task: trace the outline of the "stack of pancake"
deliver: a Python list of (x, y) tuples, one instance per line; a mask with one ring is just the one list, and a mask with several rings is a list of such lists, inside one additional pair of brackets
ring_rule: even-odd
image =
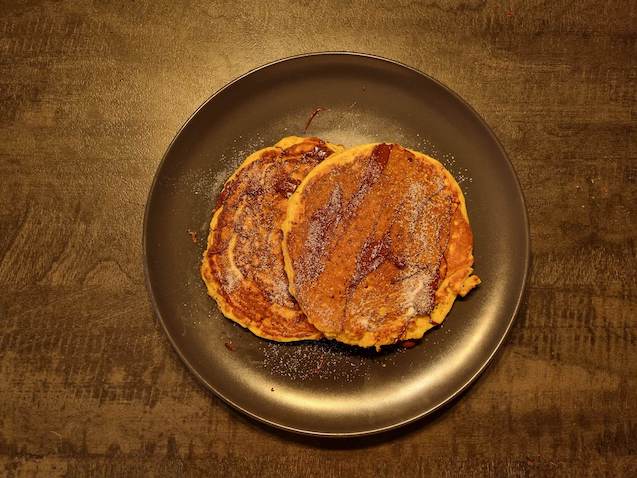
[(224, 315), (261, 337), (277, 341), (315, 340), (325, 338), (363, 347), (376, 347), (421, 338), (425, 332), (443, 321), (458, 295), (464, 296), (481, 281), (473, 272), (473, 238), (462, 191), (450, 173), (437, 160), (395, 144), (369, 144), (346, 149), (314, 137), (286, 137), (275, 145), (252, 153), (226, 182), (217, 202), (201, 267), (202, 279)]

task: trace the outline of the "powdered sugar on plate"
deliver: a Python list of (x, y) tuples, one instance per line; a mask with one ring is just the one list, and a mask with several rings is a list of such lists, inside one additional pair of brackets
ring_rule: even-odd
[(389, 347), (380, 352), (370, 349), (363, 349), (342, 344), (335, 342), (322, 340), (317, 342), (283, 343), (267, 342), (263, 348), (263, 359), (257, 364), (265, 369), (274, 377), (281, 377), (296, 381), (306, 381), (310, 380), (351, 382), (369, 376), (374, 365), (380, 363), (382, 368), (394, 364), (397, 354), (405, 352), (404, 348), (397, 346)]

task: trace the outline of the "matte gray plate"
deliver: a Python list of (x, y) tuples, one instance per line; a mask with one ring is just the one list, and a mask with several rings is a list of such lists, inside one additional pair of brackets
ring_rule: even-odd
[[(512, 323), (522, 296), (529, 262), (529, 233), (523, 196), (511, 164), (488, 126), (462, 99), (442, 85), (419, 71), (385, 59), (352, 53), (326, 53), (294, 57), (261, 67), (230, 83), (204, 103), (185, 124), (168, 149), (156, 173), (147, 203), (144, 231), (145, 269), (149, 292), (157, 314), (177, 352), (194, 374), (223, 400), (252, 417), (275, 426), (300, 433), (335, 436), (365, 435), (391, 429), (420, 418), (448, 402), (476, 378), (498, 349)], [(417, 346), (409, 350), (394, 348), (379, 354), (329, 343), (279, 344), (262, 340), (224, 318), (206, 292), (198, 273), (216, 194), (237, 165), (253, 150), (272, 144), (288, 134), (302, 134), (308, 115), (318, 106), (329, 108), (314, 119), (307, 133), (347, 145), (378, 141), (396, 142), (435, 155), (455, 174), (466, 194), (469, 213), (475, 237), (475, 270), (484, 283), (464, 300), (457, 301), (442, 327), (428, 333)], [(198, 244), (193, 244), (187, 230), (198, 232)]]

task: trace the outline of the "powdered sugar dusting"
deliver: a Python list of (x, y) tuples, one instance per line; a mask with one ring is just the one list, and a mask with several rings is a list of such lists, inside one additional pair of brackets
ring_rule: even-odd
[(311, 219), (307, 240), (304, 245), (304, 250), (302, 255), (298, 262), (296, 278), (297, 286), (313, 280), (323, 272), (323, 262), (321, 259), (325, 253), (327, 246), (326, 235), (328, 229), (333, 230), (342, 219), (342, 188), (338, 184), (333, 190), (326, 205), (316, 211)]
[(189, 169), (180, 176), (178, 180), (178, 186), (190, 189), (195, 196), (201, 196), (213, 204), (227, 179), (231, 176), (241, 163), (252, 153), (266, 146), (266, 141), (261, 135), (256, 135), (248, 140), (240, 136), (234, 139), (232, 144), (227, 153), (217, 154), (211, 154), (209, 159), (210, 167), (201, 169)]
[(229, 294), (233, 293), (240, 284), (243, 277), (240, 272), (236, 268), (230, 267), (220, 277), (221, 281), (221, 285), (224, 291)]
[(320, 341), (289, 344), (269, 342), (263, 346), (263, 358), (258, 363), (274, 377), (281, 377), (295, 381), (310, 381), (317, 380), (321, 381), (350, 382), (363, 379), (370, 376), (375, 365), (380, 363), (381, 367), (395, 364), (397, 353), (404, 353), (404, 349), (396, 346), (386, 348), (380, 353), (370, 349), (363, 349), (349, 346), (331, 341)]
[[(421, 200), (425, 193), (423, 184), (417, 183), (412, 183), (406, 191), (404, 199), (404, 203), (407, 207), (407, 217), (408, 219), (407, 224), (410, 235), (414, 236), (416, 232), (416, 228), (423, 211), (426, 202)], [(426, 237), (419, 235), (421, 239), (426, 240)], [(426, 247), (425, 243), (422, 247)]]
[(417, 272), (406, 280), (402, 281), (400, 291), (400, 300), (404, 305), (405, 309), (409, 311), (411, 316), (421, 315), (428, 315), (434, 307), (434, 295), (433, 282), (435, 278), (432, 268), (428, 268)]
[(324, 138), (328, 138), (331, 142), (351, 147), (356, 145), (380, 142), (390, 139), (395, 142), (404, 143), (407, 138), (399, 122), (388, 124), (386, 118), (368, 110), (363, 112), (355, 102), (345, 108), (331, 109), (322, 113), (312, 124), (310, 129), (312, 133)]
[(467, 193), (463, 185), (472, 183), (473, 180), (469, 169), (465, 167), (460, 167), (457, 163), (456, 157), (453, 153), (443, 150), (435, 142), (423, 135), (417, 133), (412, 149), (422, 152), (432, 157), (440, 162), (452, 175), (456, 181), (461, 187), (465, 196)]
[[(428, 237), (435, 237), (434, 231), (430, 230), (432, 226), (431, 222), (432, 216), (427, 217), (423, 222), (423, 216), (433, 199), (442, 191), (445, 186), (445, 181), (441, 175), (436, 174), (432, 179), (434, 191), (427, 196), (424, 185), (417, 182), (411, 184), (405, 193), (402, 204), (407, 226), (410, 236), (416, 240), (422, 250), (427, 250), (431, 247)], [(423, 226), (428, 227), (427, 234), (423, 234)], [(440, 221), (437, 221), (437, 227), (440, 228)]]

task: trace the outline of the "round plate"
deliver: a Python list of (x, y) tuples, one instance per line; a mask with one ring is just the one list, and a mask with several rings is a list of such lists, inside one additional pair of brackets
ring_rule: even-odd
[[(401, 426), (434, 411), (466, 388), (488, 364), (509, 330), (522, 297), (529, 261), (529, 232), (523, 196), (512, 166), (491, 130), (471, 107), (446, 87), (415, 69), (375, 56), (347, 53), (320, 53), (289, 58), (261, 67), (235, 80), (208, 99), (183, 126), (168, 149), (158, 169), (147, 202), (144, 229), (145, 269), (148, 289), (157, 315), (177, 352), (194, 374), (220, 398), (253, 418), (287, 430), (314, 435), (347, 436), (371, 434)], [(326, 342), (280, 344), (261, 339), (223, 317), (207, 294), (198, 272), (216, 197), (224, 182), (251, 151), (273, 144), (285, 135), (302, 135), (309, 116), (318, 106), (328, 108), (313, 119), (307, 133), (348, 146), (371, 142), (395, 142), (433, 155), (449, 168), (464, 189), (475, 238), (475, 270), (484, 283), (462, 300), (457, 301), (443, 325), (429, 333), (412, 349), (396, 347), (377, 353)]]

